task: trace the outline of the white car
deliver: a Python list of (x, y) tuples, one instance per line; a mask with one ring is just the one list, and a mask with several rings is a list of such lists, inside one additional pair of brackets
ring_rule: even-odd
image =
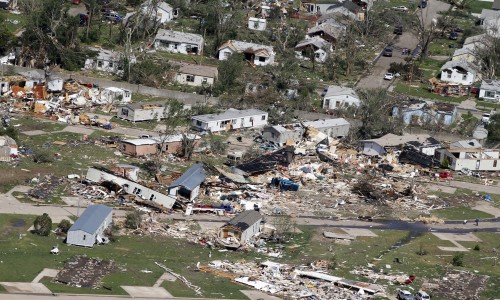
[(431, 299), (429, 295), (425, 292), (424, 291), (420, 291), (415, 295), (415, 299), (418, 300), (429, 300)]
[(405, 6), (397, 6), (392, 8), (395, 10), (400, 11), (408, 11), (409, 9)]
[(394, 74), (392, 73), (386, 73), (384, 76), (384, 80), (392, 80), (394, 78)]
[(482, 117), (481, 121), (486, 124), (488, 124), (490, 120), (491, 114), (489, 113), (484, 113), (482, 116)]

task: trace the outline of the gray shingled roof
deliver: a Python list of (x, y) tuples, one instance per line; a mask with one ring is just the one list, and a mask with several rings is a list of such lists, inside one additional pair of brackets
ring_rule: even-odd
[(112, 208), (103, 205), (97, 204), (99, 205), (92, 205), (86, 208), (82, 215), (78, 219), (71, 227), (68, 231), (76, 231), (80, 230), (86, 232), (93, 235), (102, 224), (108, 215), (112, 212)]
[(157, 35), (156, 34), (155, 40), (159, 40), (183, 43), (201, 45), (203, 44), (203, 38), (201, 35), (197, 34), (183, 32), (167, 30), (163, 29), (159, 29)]
[(235, 217), (228, 221), (227, 225), (231, 225), (243, 231), (247, 229), (262, 219), (262, 215), (257, 211), (253, 210), (249, 210), (241, 213), (235, 216)]
[(202, 164), (195, 164), (190, 167), (183, 175), (173, 182), (171, 183), (169, 187), (181, 186), (191, 191), (201, 184), (206, 179), (207, 175), (205, 170)]

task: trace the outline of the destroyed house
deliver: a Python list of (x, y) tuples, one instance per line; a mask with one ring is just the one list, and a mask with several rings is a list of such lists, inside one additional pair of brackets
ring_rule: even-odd
[(164, 119), (165, 107), (165, 101), (156, 101), (154, 102), (147, 102), (129, 103), (123, 106), (118, 107), (117, 113), (117, 117), (121, 119), (133, 122), (156, 120)]
[(266, 127), (263, 130), (262, 138), (266, 141), (273, 142), (274, 144), (281, 145), (293, 143), (297, 143), (303, 139), (304, 132), (304, 128), (300, 124), (296, 123), (297, 124), (282, 125), (284, 126), (278, 125)]
[(172, 196), (180, 197), (188, 199), (190, 202), (197, 198), (199, 194), (200, 186), (205, 180), (207, 176), (206, 172), (202, 164), (195, 164), (190, 167), (183, 175), (170, 184), (169, 189), (169, 194)]
[(148, 0), (141, 5), (141, 9), (144, 15), (149, 15), (150, 19), (155, 19), (161, 24), (169, 22), (178, 16), (178, 11), (173, 9), (169, 4), (163, 1), (158, 2), (156, 1)]
[(166, 51), (174, 53), (191, 54), (200, 55), (203, 50), (204, 40), (202, 36), (198, 34), (189, 33), (167, 30), (163, 29), (159, 29), (154, 41), (154, 45), (155, 49), (162, 51)]
[(345, 27), (336, 26), (330, 23), (323, 23), (308, 29), (307, 34), (307, 36), (311, 37), (320, 37), (325, 40), (331, 43), (335, 43), (343, 34), (345, 31)]
[(214, 132), (248, 128), (258, 128), (267, 125), (268, 119), (268, 113), (260, 110), (253, 109), (241, 110), (230, 108), (224, 112), (220, 113), (194, 116), (192, 118), (192, 125), (196, 130)]
[(111, 225), (112, 219), (112, 208), (99, 204), (87, 207), (83, 213), (70, 228), (68, 231), (66, 243), (70, 245), (75, 245), (88, 247), (92, 247), (96, 243), (103, 243), (105, 239), (103, 235), (104, 231)]
[(0, 162), (7, 162), (11, 161), (14, 157), (18, 155), (18, 149), (16, 141), (10, 137), (6, 135), (4, 136), (0, 136)]
[(228, 223), (221, 227), (218, 234), (219, 238), (226, 239), (230, 237), (235, 238), (242, 244), (249, 242), (252, 238), (260, 232), (260, 224), (262, 220), (262, 215), (257, 211), (253, 210), (249, 210), (241, 213), (235, 216), (235, 217), (228, 221)]
[(292, 162), (294, 153), (294, 147), (288, 147), (288, 146), (268, 154), (264, 154), (249, 162), (242, 164), (233, 167), (233, 172), (242, 175), (251, 175), (255, 174), (264, 173), (272, 170), (276, 170), (278, 166), (283, 166), (287, 167)]
[(423, 143), (432, 137), (426, 134), (413, 135), (409, 134), (405, 134), (401, 136), (396, 135), (392, 134), (387, 134), (376, 139), (363, 140), (359, 141), (360, 146), (364, 155), (375, 156), (375, 155), (382, 156), (386, 154), (388, 150), (393, 149), (397, 149), (402, 148), (405, 144), (413, 141), (417, 141)]
[(303, 122), (304, 126), (308, 128), (314, 128), (330, 137), (335, 138), (342, 138), (348, 135), (350, 124), (348, 121), (343, 118), (335, 118), (333, 119), (327, 119), (312, 121), (307, 121)]
[(435, 159), (433, 155), (427, 155), (411, 146), (405, 146), (402, 151), (398, 158), (400, 163), (405, 163), (410, 164), (419, 165), (426, 168), (431, 168), (435, 166), (439, 166), (439, 161)]
[(253, 65), (257, 65), (262, 66), (274, 63), (275, 53), (272, 46), (262, 45), (258, 44), (239, 41), (231, 40), (218, 47), (218, 60), (227, 60), (231, 54), (236, 53), (244, 53), (244, 59)]
[(167, 209), (171, 209), (175, 203), (176, 199), (167, 194), (149, 188), (131, 180), (121, 177), (106, 169), (98, 167), (90, 167), (87, 172), (86, 179), (92, 182), (100, 184), (105, 183), (111, 183), (117, 186), (130, 196), (136, 197), (140, 200), (146, 200), (154, 202), (160, 207)]

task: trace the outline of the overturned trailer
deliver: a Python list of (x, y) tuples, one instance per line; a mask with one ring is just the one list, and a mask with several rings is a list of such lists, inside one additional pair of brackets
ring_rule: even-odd
[(171, 196), (154, 190), (142, 185), (138, 183), (116, 175), (112, 172), (106, 169), (98, 167), (89, 167), (86, 177), (86, 179), (92, 182), (99, 183), (107, 182), (111, 182), (121, 187), (126, 194), (134, 195), (142, 200), (151, 201), (157, 203), (159, 208), (170, 209), (173, 207), (176, 202), (176, 198)]

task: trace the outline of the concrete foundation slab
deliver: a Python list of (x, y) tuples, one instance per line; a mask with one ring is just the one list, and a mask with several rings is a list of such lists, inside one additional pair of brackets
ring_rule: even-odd
[(161, 287), (156, 287), (134, 286), (120, 286), (133, 298), (172, 298), (173, 296), (163, 288)]
[(52, 292), (44, 285), (40, 283), (17, 282), (0, 282), (1, 285), (6, 289), (8, 293), (18, 293), (31, 294), (29, 293), (38, 294), (52, 294)]
[(240, 290), (240, 292), (241, 292), (245, 295), (251, 300), (281, 300), (281, 298), (269, 295), (263, 292), (255, 290)]

